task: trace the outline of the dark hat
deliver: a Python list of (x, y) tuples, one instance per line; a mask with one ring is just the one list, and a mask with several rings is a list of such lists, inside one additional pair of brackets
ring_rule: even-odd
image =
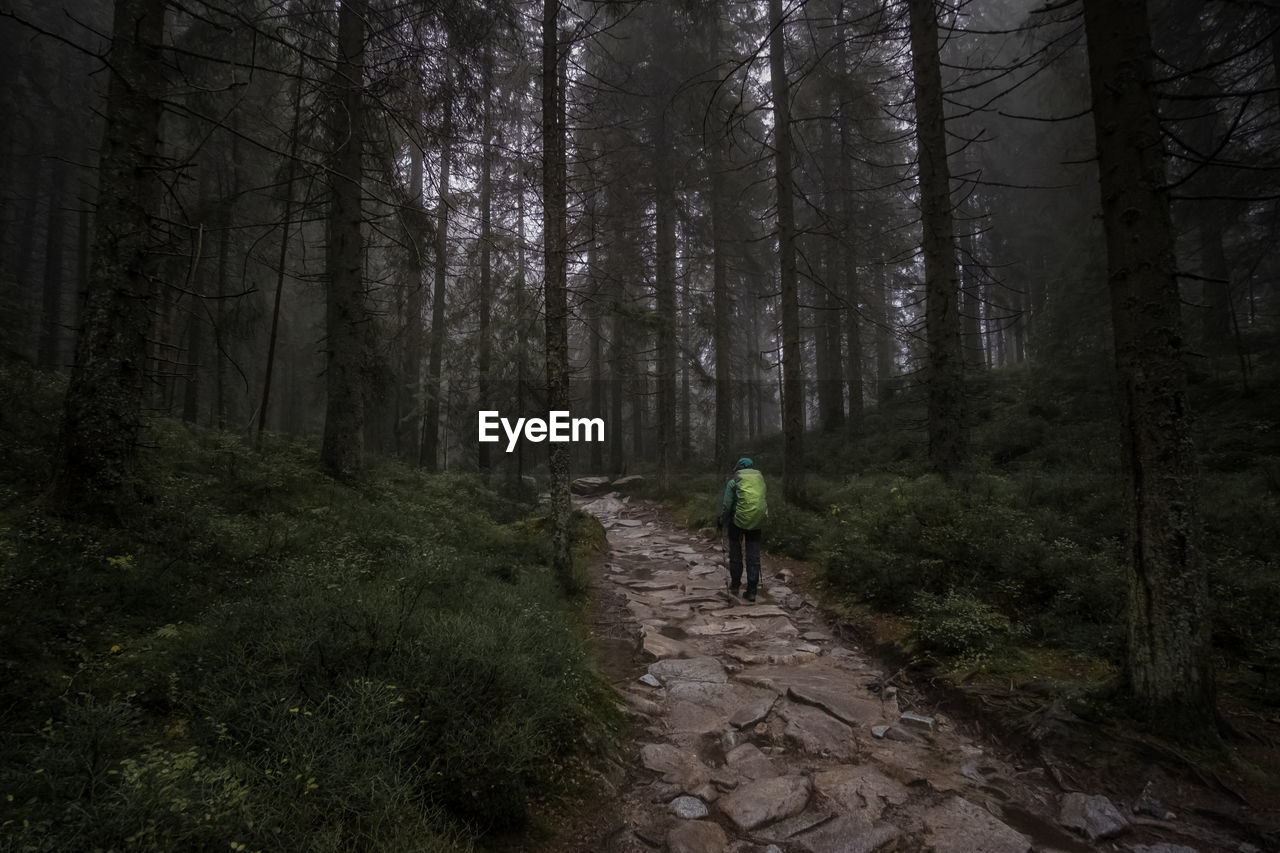
[(753, 459), (746, 457), (742, 457), (738, 459), (736, 466), (736, 470), (740, 470), (746, 468), (750, 468), (753, 464)]

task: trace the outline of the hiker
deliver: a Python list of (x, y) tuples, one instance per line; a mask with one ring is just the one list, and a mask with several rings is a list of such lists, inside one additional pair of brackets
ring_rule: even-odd
[(721, 497), (720, 511), (717, 520), (717, 529), (728, 526), (729, 548), (730, 594), (739, 594), (743, 569), (743, 542), (745, 539), (745, 555), (747, 582), (744, 598), (748, 601), (755, 601), (760, 575), (760, 550), (761, 528), (767, 515), (766, 488), (762, 473), (754, 467), (751, 458), (743, 457), (737, 461), (734, 473), (727, 482)]

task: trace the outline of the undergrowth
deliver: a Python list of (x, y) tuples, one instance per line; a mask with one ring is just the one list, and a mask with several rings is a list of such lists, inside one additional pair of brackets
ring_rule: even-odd
[[(26, 444), (21, 429), (6, 425), (0, 457), (14, 475), (0, 514), (0, 662), (7, 674), (0, 689), (0, 851), (112, 850), (437, 851), (484, 847), (488, 838), (529, 830), (542, 807), (589, 784), (593, 762), (608, 751), (617, 723), (606, 690), (592, 672), (579, 627), (581, 601), (565, 598), (546, 564), (546, 538), (525, 520), (532, 508), (506, 499), (471, 475), (433, 475), (386, 464), (353, 488), (320, 476), (312, 447), (270, 439), (260, 454), (235, 436), (161, 421), (154, 423), (140, 465), (139, 506), (117, 527), (83, 525), (46, 513), (35, 490), (48, 448)], [(580, 553), (590, 549), (591, 527), (579, 518)]]

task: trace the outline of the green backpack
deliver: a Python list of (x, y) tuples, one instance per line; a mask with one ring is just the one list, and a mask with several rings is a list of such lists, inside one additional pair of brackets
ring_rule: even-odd
[(767, 516), (766, 487), (762, 473), (754, 468), (745, 468), (736, 472), (737, 492), (733, 522), (739, 529), (752, 530), (760, 528)]

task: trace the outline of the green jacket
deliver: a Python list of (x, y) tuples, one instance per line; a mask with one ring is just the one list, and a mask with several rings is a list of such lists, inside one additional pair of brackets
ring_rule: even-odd
[(740, 529), (749, 530), (760, 529), (767, 517), (766, 485), (762, 473), (754, 468), (745, 468), (737, 471), (727, 482), (721, 498), (720, 517), (721, 522), (726, 524), (731, 522)]

